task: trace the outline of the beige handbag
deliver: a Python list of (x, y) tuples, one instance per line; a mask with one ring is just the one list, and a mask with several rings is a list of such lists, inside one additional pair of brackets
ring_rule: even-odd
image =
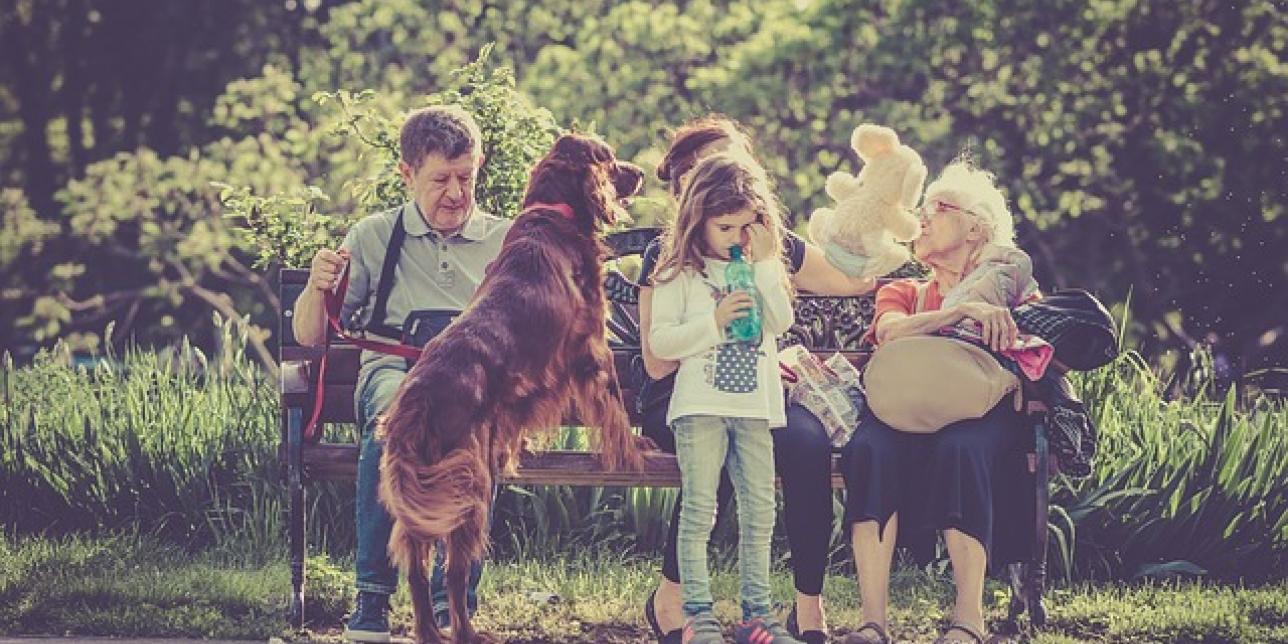
[[(876, 349), (868, 363), (863, 376), (868, 405), (877, 418), (896, 430), (912, 433), (933, 433), (954, 422), (982, 417), (1007, 395), (1019, 389), (1018, 377), (1000, 365), (996, 359), (983, 348), (967, 342), (942, 336), (916, 335), (883, 342)], [(926, 285), (920, 284), (914, 313), (921, 312), (924, 305)]]

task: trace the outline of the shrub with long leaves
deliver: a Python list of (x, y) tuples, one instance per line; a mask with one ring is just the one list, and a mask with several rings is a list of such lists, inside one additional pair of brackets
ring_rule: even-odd
[(1288, 408), (1281, 402), (1260, 400), (1241, 410), (1233, 390), (1220, 399), (1165, 400), (1164, 386), (1139, 355), (1129, 352), (1111, 367), (1078, 379), (1077, 383), (1100, 430), (1100, 452), (1093, 477), (1083, 483), (1057, 479), (1052, 527), (1055, 546), (1053, 561), (1061, 573), (1078, 578), (1101, 578), (1208, 574), (1222, 578), (1262, 581), (1288, 570)]
[[(279, 477), (277, 396), (272, 385), (244, 354), (244, 338), (222, 322), (222, 352), (211, 358), (187, 347), (173, 353), (132, 350), (89, 367), (73, 365), (65, 349), (44, 353), (31, 366), (16, 368), (8, 361), (0, 371), (0, 521), (11, 534), (60, 533), (125, 529), (153, 533), (184, 544), (243, 543), (267, 557), (283, 551), (284, 490)], [(1283, 575), (1288, 560), (1288, 407), (1266, 399), (1238, 406), (1232, 393), (1221, 399), (1166, 400), (1164, 386), (1139, 356), (1129, 351), (1111, 367), (1075, 380), (1099, 427), (1101, 443), (1095, 474), (1086, 481), (1054, 481), (1051, 560), (1058, 578), (1097, 579), (1200, 574), (1254, 582)], [(492, 531), (499, 554), (544, 554), (592, 546), (649, 552), (660, 546), (675, 498), (672, 490), (550, 487), (502, 490)], [(336, 482), (309, 486), (309, 537), (332, 553), (344, 554), (353, 548), (352, 483)], [(578, 428), (558, 431), (544, 447), (584, 450), (587, 439)], [(352, 426), (328, 427), (328, 440), (352, 440)], [(833, 534), (833, 550), (844, 551), (843, 530)]]
[(207, 542), (236, 525), (249, 525), (230, 507), (252, 512), (273, 510), (254, 481), (269, 482), (275, 478), (277, 397), (272, 383), (244, 353), (245, 341), (228, 321), (218, 321), (224, 350), (211, 358), (185, 343), (176, 351), (154, 352), (131, 348), (118, 358), (110, 354), (93, 366), (75, 366), (65, 345), (38, 355), (31, 365), (17, 370), (6, 355), (0, 386), (4, 403), (0, 418), (0, 522), (16, 533), (60, 533), (138, 528), (181, 542)]

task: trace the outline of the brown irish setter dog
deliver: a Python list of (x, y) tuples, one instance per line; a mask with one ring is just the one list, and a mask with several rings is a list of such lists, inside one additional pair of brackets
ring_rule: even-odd
[[(465, 601), (471, 564), (485, 554), (493, 481), (499, 472), (512, 472), (525, 435), (556, 428), (573, 409), (586, 426), (599, 428), (596, 444), (604, 467), (642, 469), (641, 451), (652, 444), (632, 435), (606, 339), (602, 263), (608, 252), (599, 237), (604, 225), (616, 222), (617, 200), (637, 193), (644, 175), (637, 166), (617, 161), (611, 148), (597, 138), (571, 133), (561, 137), (531, 173), (524, 200), (524, 212), (518, 217), (470, 304), (457, 319), (427, 345), (398, 392), (380, 427), (384, 441), (379, 496), (394, 520), (389, 546), (390, 559), (408, 573), (418, 642), (436, 643), (443, 640), (431, 614), (426, 566), (439, 539), (445, 544), (446, 575), (454, 642), (487, 641), (472, 628)], [(566, 204), (568, 212), (541, 204)]]

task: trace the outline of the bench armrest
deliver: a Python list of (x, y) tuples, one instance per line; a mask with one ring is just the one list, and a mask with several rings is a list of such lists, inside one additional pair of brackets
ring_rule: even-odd
[(305, 394), (311, 390), (311, 372), (308, 361), (287, 361), (282, 363), (280, 371), (280, 394)]

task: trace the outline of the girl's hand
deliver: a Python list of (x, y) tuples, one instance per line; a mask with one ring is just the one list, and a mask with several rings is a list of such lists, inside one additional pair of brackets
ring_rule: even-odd
[(968, 302), (960, 305), (958, 309), (964, 317), (977, 321), (981, 326), (981, 334), (984, 341), (993, 350), (998, 352), (1010, 347), (1018, 340), (1018, 328), (1008, 309), (981, 302)]
[(772, 258), (773, 246), (773, 238), (767, 226), (761, 223), (751, 224), (747, 229), (749, 261), (754, 262)]
[(738, 290), (730, 293), (720, 300), (714, 314), (717, 325), (723, 330), (732, 321), (749, 315), (751, 310), (754, 306), (754, 302), (750, 294), (745, 291)]

